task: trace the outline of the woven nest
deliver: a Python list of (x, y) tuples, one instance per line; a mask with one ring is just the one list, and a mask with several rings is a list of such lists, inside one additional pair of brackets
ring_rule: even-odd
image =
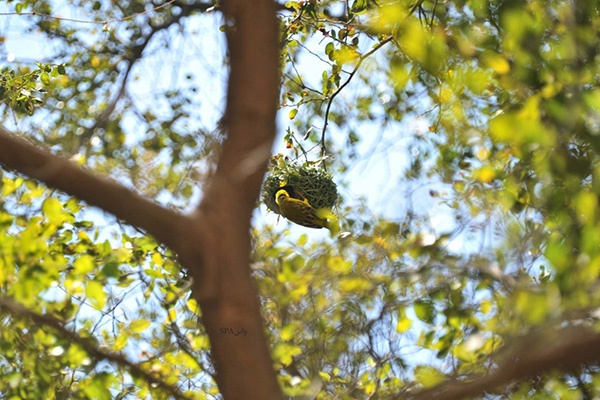
[(329, 174), (322, 170), (308, 166), (286, 165), (285, 168), (272, 171), (268, 176), (263, 186), (262, 195), (262, 200), (270, 210), (278, 214), (281, 214), (278, 206), (275, 201), (275, 194), (280, 189), (286, 189), (290, 196), (299, 199), (307, 199), (310, 204), (316, 209), (325, 208), (331, 209), (335, 204), (338, 196), (336, 185)]

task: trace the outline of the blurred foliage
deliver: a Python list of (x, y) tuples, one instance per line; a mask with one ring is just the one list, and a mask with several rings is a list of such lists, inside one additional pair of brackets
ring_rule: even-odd
[[(128, 355), (152, 376), (164, 379), (174, 375), (183, 382), (203, 376), (207, 373), (199, 365), (201, 358), (195, 359), (188, 354), (207, 345), (193, 316), (198, 311), (195, 302), (189, 299), (188, 284), (172, 254), (158, 246), (151, 238), (123, 233), (110, 235), (81, 215), (83, 205), (75, 200), (56, 196), (36, 183), (6, 173), (2, 176), (0, 211), (0, 283), (3, 298), (9, 298), (38, 314), (52, 317), (83, 338), (91, 338), (102, 351)], [(102, 359), (85, 351), (80, 343), (74, 342), (57, 331), (34, 320), (9, 313), (3, 308), (0, 346), (3, 350), (0, 359), (0, 392), (8, 398), (87, 398), (102, 399), (128, 395), (146, 397), (145, 393), (156, 392), (155, 398), (165, 398), (151, 381), (123, 379), (127, 372), (126, 365), (106, 365)], [(172, 340), (185, 342), (185, 347), (173, 347)], [(185, 328), (187, 336), (180, 332)]]
[[(183, 43), (177, 41), (190, 36), (193, 29), (183, 22), (191, 15), (206, 19), (200, 13), (208, 8), (209, 4), (188, 5), (185, 1), (151, 11), (156, 7), (144, 2), (76, 1), (63, 11), (54, 11), (62, 6), (45, 1), (21, 1), (12, 3), (23, 16), (11, 17), (19, 23), (24, 40), (32, 40), (28, 35), (35, 36), (34, 52), (53, 62), (33, 67), (27, 59), (7, 63), (0, 82), (5, 88), (13, 80), (19, 79), (13, 86), (23, 81), (22, 96), (4, 96), (3, 119), (8, 119), (15, 110), (32, 114), (36, 107), (35, 118), (18, 118), (17, 128), (30, 139), (42, 143), (92, 169), (125, 182), (152, 198), (171, 193), (169, 204), (175, 207), (185, 207), (190, 196), (199, 194), (193, 182), (204, 176), (206, 167), (197, 165), (214, 157), (221, 138), (215, 132), (215, 123), (197, 118), (197, 109), (214, 107), (208, 102), (202, 102), (201, 92), (209, 90), (194, 79), (195, 60), (157, 69), (156, 51), (163, 47), (162, 57), (170, 58), (182, 52)], [(1, 35), (0, 45), (7, 54), (12, 52), (8, 46), (14, 27)], [(150, 88), (140, 83), (146, 80), (153, 82)], [(212, 102), (219, 103), (221, 99), (213, 97)], [(184, 56), (192, 58), (198, 55), (191, 53)], [(34, 90), (44, 92), (34, 97)], [(185, 30), (176, 33), (177, 26)]]
[[(599, 162), (600, 142), (600, 10), (594, 0), (323, 1), (287, 1), (280, 12), (282, 85), (280, 108), (289, 163), (317, 165), (333, 176), (341, 195), (336, 209), (347, 232), (334, 241), (261, 224), (253, 228), (252, 270), (258, 286), (279, 380), (287, 395), (299, 398), (385, 399), (444, 381), (450, 376), (464, 380), (495, 369), (491, 353), (531, 330), (559, 324), (598, 324), (600, 258)], [(179, 78), (170, 80), (152, 69), (168, 60), (178, 60), (199, 26), (216, 18), (207, 4), (179, 1), (155, 11), (148, 2), (75, 1), (72, 6), (95, 21), (117, 21), (90, 25), (29, 15), (16, 18), (51, 45), (54, 52), (35, 64), (2, 62), (3, 118), (14, 123), (23, 135), (94, 170), (114, 177), (163, 203), (187, 208), (210, 169), (223, 138), (206, 108), (213, 93), (208, 82), (170, 64)], [(198, 398), (218, 398), (208, 347), (185, 276), (172, 254), (141, 233), (110, 220), (90, 217), (88, 207), (6, 171), (0, 189), (0, 283), (3, 295), (40, 314), (58, 319), (70, 330), (93, 341)], [(165, 392), (131, 375), (129, 365), (96, 358), (50, 328), (1, 309), (0, 392), (8, 398), (167, 398)], [(600, 396), (598, 366), (565, 373), (555, 372), (495, 389), (489, 398), (592, 398)], [(352, 196), (352, 185), (345, 177), (362, 158), (378, 158), (400, 143), (404, 146), (402, 182), (389, 181), (389, 188), (370, 188), (370, 197), (391, 188), (382, 198), (396, 213), (383, 216)], [(57, 15), (53, 1), (17, 2), (20, 12)], [(177, 57), (152, 58), (166, 42)], [(135, 82), (145, 82), (153, 91), (140, 97)], [(413, 188), (425, 188), (425, 194), (412, 198)], [(222, 58), (210, 65), (222, 70)]]

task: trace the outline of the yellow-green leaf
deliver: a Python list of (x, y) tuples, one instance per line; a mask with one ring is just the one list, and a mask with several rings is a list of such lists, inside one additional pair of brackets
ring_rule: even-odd
[(402, 333), (407, 331), (411, 328), (412, 324), (412, 322), (409, 318), (405, 317), (399, 319), (396, 326), (396, 330), (398, 333)]
[(339, 286), (340, 290), (344, 292), (358, 292), (369, 289), (372, 285), (370, 281), (366, 279), (362, 278), (347, 278), (340, 281)]
[(170, 308), (168, 312), (168, 321), (175, 321), (177, 317), (177, 310), (174, 308)]
[(419, 382), (425, 387), (430, 387), (435, 385), (441, 382), (445, 379), (444, 375), (438, 370), (435, 368), (427, 366), (418, 366), (415, 370), (415, 379)]
[(63, 215), (62, 206), (59, 200), (55, 198), (48, 198), (43, 201), (42, 206), (42, 215), (52, 224), (59, 225), (64, 221)]
[(89, 255), (82, 255), (73, 262), (73, 266), (75, 273), (80, 274), (84, 274), (89, 273), (93, 271), (95, 266), (93, 257)]
[(417, 301), (413, 306), (415, 314), (420, 320), (426, 322), (431, 323), (433, 320), (434, 308), (431, 302), (421, 301)]
[(485, 65), (493, 69), (497, 74), (502, 75), (507, 74), (510, 70), (510, 65), (505, 57), (495, 52), (491, 51), (487, 51), (482, 55), (482, 59)]
[(345, 260), (339, 256), (334, 256), (327, 259), (327, 266), (332, 272), (347, 273), (351, 271), (353, 265), (351, 261)]
[(309, 237), (305, 234), (302, 234), (298, 239), (298, 245), (301, 246), (301, 247), (306, 245), (308, 238)]
[(101, 283), (94, 281), (90, 281), (86, 283), (86, 290), (85, 288), (86, 295), (90, 301), (92, 305), (98, 309), (102, 309), (106, 304), (106, 294), (103, 287)]
[(131, 322), (129, 327), (133, 332), (138, 333), (142, 332), (144, 330), (150, 326), (150, 321), (149, 321), (145, 319), (139, 319)]
[(123, 349), (126, 345), (128, 341), (129, 337), (129, 336), (122, 334), (121, 335), (117, 335), (113, 348), (114, 351), (119, 351)]
[(282, 328), (280, 332), (280, 336), (282, 340), (287, 341), (293, 338), (295, 334), (298, 330), (298, 326), (296, 324), (292, 323), (287, 325), (283, 328)]
[(294, 345), (287, 343), (278, 343), (274, 348), (273, 353), (275, 360), (279, 361), (284, 365), (288, 365), (292, 363), (293, 357), (302, 353), (301, 346)]

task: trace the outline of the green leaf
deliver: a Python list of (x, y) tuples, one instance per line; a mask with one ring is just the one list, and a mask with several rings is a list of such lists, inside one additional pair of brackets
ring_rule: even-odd
[(8, 178), (4, 177), (2, 179), (2, 197), (6, 197), (10, 195), (16, 191), (22, 185), (24, 181), (21, 177), (13, 180)]
[(118, 336), (117, 336), (113, 345), (113, 350), (116, 351), (120, 351), (124, 349), (127, 344), (129, 340), (129, 336), (123, 334)]
[(415, 377), (416, 381), (420, 383), (425, 387), (431, 387), (436, 385), (440, 383), (445, 380), (445, 375), (437, 369), (433, 367), (425, 366), (418, 366), (415, 370)]
[(421, 321), (428, 323), (432, 323), (434, 316), (434, 308), (432, 303), (428, 301), (416, 301), (413, 307), (415, 314)]
[(355, 0), (351, 7), (351, 11), (354, 13), (359, 13), (367, 9), (368, 1), (369, 0)]
[(40, 79), (42, 83), (46, 85), (50, 84), (50, 76), (47, 72), (43, 72), (40, 76)]
[(533, 325), (539, 325), (546, 321), (552, 311), (551, 306), (557, 300), (553, 297), (558, 295), (554, 291), (544, 292), (529, 292), (525, 290), (519, 290), (515, 296), (515, 311), (522, 316), (525, 321)]
[(404, 307), (403, 307), (398, 310), (396, 330), (399, 333), (403, 333), (407, 331), (411, 328), (412, 324), (412, 322), (406, 315), (406, 313)]
[(305, 246), (308, 240), (308, 235), (304, 234), (302, 234), (298, 239), (297, 244), (302, 247)]
[(371, 288), (372, 284), (369, 280), (362, 278), (357, 277), (355, 278), (347, 278), (340, 280), (339, 287), (342, 292), (352, 293), (357, 292), (361, 292), (367, 290)]
[(280, 334), (281, 339), (285, 341), (288, 341), (292, 339), (298, 330), (299, 328), (297, 324), (288, 324), (288, 325), (281, 329)]
[(289, 119), (292, 120), (294, 119), (298, 112), (298, 109), (296, 108), (292, 108), (294, 109), (290, 110), (289, 115)]
[(81, 367), (85, 361), (88, 357), (87, 353), (78, 346), (73, 344), (74, 345), (69, 346), (66, 354), (70, 367)]
[(76, 259), (73, 263), (75, 273), (80, 274), (86, 274), (92, 272), (95, 268), (94, 258), (91, 256), (86, 254)]
[(328, 55), (331, 60), (333, 60), (333, 53), (335, 49), (334, 44), (333, 42), (329, 42), (325, 47), (325, 54)]
[(333, 272), (341, 273), (343, 274), (348, 273), (352, 270), (353, 264), (350, 260), (346, 260), (339, 256), (332, 256), (327, 259), (327, 267)]
[(302, 354), (302, 350), (300, 346), (290, 344), (286, 343), (279, 343), (274, 347), (273, 354), (275, 360), (280, 362), (284, 365), (289, 365), (293, 362), (293, 357)]
[(300, 9), (300, 5), (299, 5), (298, 1), (288, 1), (285, 3), (285, 7), (289, 9), (299, 10)]
[(113, 398), (113, 397), (109, 389), (115, 379), (113, 375), (106, 373), (100, 373), (93, 377), (91, 381), (87, 384), (83, 386), (83, 390), (86, 395), (91, 399), (104, 400), (109, 400)]

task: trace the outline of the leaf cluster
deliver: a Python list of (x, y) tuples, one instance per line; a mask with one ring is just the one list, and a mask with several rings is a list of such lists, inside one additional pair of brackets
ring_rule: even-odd
[(45, 103), (39, 96), (46, 93), (44, 87), (50, 85), (52, 78), (57, 78), (60, 76), (66, 76), (65, 66), (62, 64), (55, 65), (49, 64), (36, 63), (36, 68), (32, 69), (25, 67), (18, 70), (5, 69), (0, 72), (0, 100), (16, 112), (32, 115), (35, 109)]

